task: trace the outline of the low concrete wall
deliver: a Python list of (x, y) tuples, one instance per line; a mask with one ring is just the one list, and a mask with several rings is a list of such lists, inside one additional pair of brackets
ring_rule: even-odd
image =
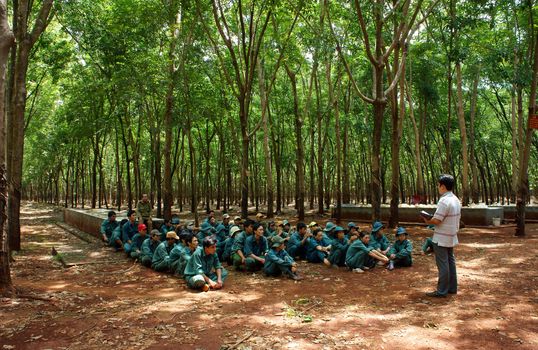
[[(108, 216), (108, 209), (82, 209), (64, 208), (63, 214), (64, 222), (96, 237), (100, 238), (100, 227), (102, 223)], [(125, 211), (116, 211), (117, 217), (116, 221), (120, 221), (124, 218), (126, 218), (127, 212)], [(162, 223), (164, 219), (158, 218), (153, 218), (153, 223)]]
[[(504, 218), (507, 220), (515, 220), (516, 212), (516, 206), (514, 205), (507, 205), (502, 207), (504, 210)], [(526, 220), (538, 220), (538, 206), (528, 206), (526, 207), (525, 216)]]
[[(470, 225), (486, 226), (493, 225), (493, 218), (497, 217), (504, 221), (504, 214), (503, 207), (464, 207), (462, 210), (462, 220), (465, 224)], [(437, 207), (433, 205), (429, 206), (422, 205), (415, 207), (399, 207), (399, 220), (402, 222), (413, 222), (422, 223), (419, 213), (423, 210), (433, 214)], [(345, 204), (347, 205), (342, 205), (342, 218), (369, 221), (371, 217), (371, 206), (359, 206)], [(384, 204), (381, 208), (381, 221), (388, 221), (390, 214), (390, 207)], [(335, 208), (332, 208), (331, 212), (333, 217), (335, 216)]]

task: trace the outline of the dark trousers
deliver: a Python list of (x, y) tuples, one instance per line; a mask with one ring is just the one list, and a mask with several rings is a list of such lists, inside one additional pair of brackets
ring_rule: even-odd
[(433, 243), (436, 262), (438, 270), (438, 279), (437, 292), (440, 294), (445, 295), (448, 293), (457, 293), (457, 276), (455, 260), (453, 249), (453, 247), (440, 247), (437, 243)]

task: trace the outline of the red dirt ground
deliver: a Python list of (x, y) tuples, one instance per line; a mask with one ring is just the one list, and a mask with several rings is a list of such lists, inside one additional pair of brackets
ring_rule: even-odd
[[(0, 302), (0, 349), (299, 349), (538, 349), (538, 309), (536, 260), (538, 256), (538, 225), (529, 225), (528, 236), (522, 239), (513, 237), (514, 227), (463, 229), (459, 235), (460, 245), (456, 248), (460, 294), (446, 299), (429, 299), (423, 295), (435, 286), (437, 272), (433, 256), (418, 255), (422, 241), (432, 232), (421, 227), (408, 226), (416, 253), (413, 267), (390, 272), (379, 267), (362, 275), (300, 262), (299, 267), (305, 279), (299, 282), (231, 271), (223, 290), (203, 293), (189, 291), (182, 280), (136, 265), (122, 254), (113, 252), (99, 243), (87, 244), (54, 224), (62, 219), (60, 210), (27, 202), (22, 211), (23, 251), (16, 255), (12, 270), (13, 282), (22, 293), (39, 298), (3, 298)], [(69, 263), (97, 262), (64, 269), (49, 256), (53, 245)]]

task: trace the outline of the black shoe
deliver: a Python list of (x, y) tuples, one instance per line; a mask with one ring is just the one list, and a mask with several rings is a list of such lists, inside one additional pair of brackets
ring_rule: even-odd
[(430, 292), (426, 293), (426, 296), (430, 297), (441, 298), (445, 298), (448, 296), (439, 293), (436, 291), (432, 292)]

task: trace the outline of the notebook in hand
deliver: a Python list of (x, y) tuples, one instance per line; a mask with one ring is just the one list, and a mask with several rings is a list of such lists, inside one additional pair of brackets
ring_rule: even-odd
[(433, 215), (423, 210), (420, 213), (420, 215), (428, 220), (432, 219), (433, 217)]

